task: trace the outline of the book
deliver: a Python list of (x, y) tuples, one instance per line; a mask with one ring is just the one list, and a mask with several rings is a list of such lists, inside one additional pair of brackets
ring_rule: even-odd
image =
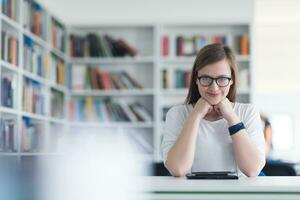
[(243, 35), (241, 36), (240, 37), (240, 54), (243, 55), (249, 55), (249, 39), (248, 35)]
[[(23, 54), (24, 68), (27, 71), (37, 75), (44, 78), (48, 78), (49, 73), (48, 70), (49, 70), (48, 61), (47, 55), (44, 48), (37, 44), (30, 38), (24, 35), (24, 50)], [(52, 79), (52, 77), (49, 78)]]
[(50, 103), (51, 107), (50, 112), (51, 116), (55, 118), (59, 118), (63, 119), (64, 117), (65, 112), (64, 111), (64, 93), (56, 90), (52, 88), (51, 91), (51, 95), (50, 99), (51, 105)]
[(7, 107), (12, 108), (16, 107), (17, 101), (17, 77), (16, 75), (12, 73), (8, 73), (4, 71), (2, 71), (1, 78), (1, 105)]
[(85, 84), (85, 80), (86, 68), (85, 66), (78, 65), (74, 65), (72, 66), (71, 75), (71, 85), (72, 89), (76, 90), (76, 89), (80, 90), (84, 89)]
[(17, 38), (16, 33), (10, 31), (4, 30), (5, 31), (1, 31), (1, 50), (2, 50), (1, 54), (1, 58), (5, 61), (10, 63), (16, 66), (18, 65), (18, 49), (19, 43)]
[(70, 101), (70, 113), (73, 113), (70, 116), (70, 120), (75, 121), (83, 121), (90, 122), (88, 121), (96, 122), (94, 121), (103, 122), (125, 122), (148, 121), (152, 121), (152, 116), (148, 109), (138, 102), (129, 102), (126, 100), (110, 98), (96, 98), (90, 96), (82, 98), (75, 98)]
[(23, 111), (44, 115), (45, 113), (45, 93), (44, 89), (41, 85), (41, 84), (36, 81), (27, 78), (24, 80), (23, 91)]
[(165, 36), (162, 36), (161, 49), (161, 55), (164, 57), (169, 56), (169, 37), (167, 35), (163, 35)]
[(62, 24), (52, 17), (51, 20), (51, 27), (52, 43), (52, 47), (57, 49), (63, 52), (65, 52), (65, 28)]
[(84, 57), (82, 56), (91, 57), (119, 57), (130, 56), (135, 57), (138, 53), (137, 49), (127, 43), (124, 39), (120, 38), (116, 39), (111, 36), (106, 34), (102, 35), (101, 35), (94, 33), (89, 33), (85, 36), (83, 35), (79, 35), (71, 34), (69, 40), (70, 38), (70, 52), (72, 57)]
[(52, 82), (62, 86), (66, 85), (65, 84), (65, 65), (64, 60), (60, 58), (52, 53), (50, 57), (51, 61), (49, 62), (51, 63), (50, 70), (50, 79)]
[(1, 3), (2, 9), (2, 13), (9, 17), (10, 18), (16, 21), (17, 15), (17, 0), (2, 0)]
[(1, 117), (0, 120), (0, 152), (17, 152), (17, 130), (17, 124), (16, 120), (8, 118)]
[(39, 152), (43, 150), (44, 148), (44, 143), (43, 130), (44, 128), (42, 122), (37, 121), (27, 117), (23, 117), (22, 120), (21, 140), (21, 148), (22, 152)]

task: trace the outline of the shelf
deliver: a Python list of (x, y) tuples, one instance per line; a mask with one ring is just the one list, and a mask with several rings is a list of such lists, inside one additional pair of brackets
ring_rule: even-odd
[(28, 30), (23, 28), (24, 32), (23, 30), (23, 33), (30, 38), (36, 43), (45, 48), (49, 50), (50, 48), (49, 44), (45, 40), (34, 34)]
[(250, 56), (248, 55), (237, 55), (236, 58), (238, 62), (249, 62), (250, 60)]
[(18, 156), (21, 155), (17, 152), (0, 152), (0, 156)]
[(20, 24), (15, 21), (7, 16), (5, 14), (1, 13), (1, 20), (2, 20), (9, 25), (18, 30), (19, 30), (21, 26), (20, 25)]
[(18, 115), (21, 113), (19, 111), (14, 108), (11, 108), (0, 106), (0, 112), (8, 114)]
[(153, 128), (154, 125), (153, 122), (97, 122), (73, 122), (69, 124), (71, 127), (86, 128)]
[(32, 80), (37, 81), (43, 84), (48, 84), (48, 80), (45, 78), (32, 73), (24, 70), (22, 72), (24, 76)]
[(130, 89), (126, 90), (73, 90), (71, 93), (72, 96), (127, 96), (132, 95), (136, 96), (153, 95), (154, 93), (153, 89)]
[(49, 85), (50, 87), (58, 91), (65, 93), (67, 93), (67, 88), (64, 86), (56, 84), (57, 83), (50, 82)]
[(2, 60), (0, 62), (1, 66), (11, 71), (13, 71), (17, 73), (19, 69), (19, 67), (17, 66)]
[(21, 156), (60, 156), (63, 154), (59, 153), (52, 153), (48, 152), (50, 153), (44, 152), (22, 152), (18, 154)]
[(22, 116), (25, 117), (31, 118), (37, 120), (48, 121), (50, 118), (46, 116), (39, 114), (31, 113), (23, 111), (21, 111)]
[(65, 54), (61, 51), (55, 48), (51, 47), (51, 52), (62, 59), (65, 60), (66, 58)]
[(123, 64), (144, 63), (150, 63), (154, 62), (154, 61), (153, 57), (115, 57), (111, 57), (109, 58), (71, 58), (70, 61), (73, 64)]
[(59, 124), (66, 125), (67, 123), (67, 121), (65, 119), (61, 118), (50, 117), (49, 120), (49, 122)]

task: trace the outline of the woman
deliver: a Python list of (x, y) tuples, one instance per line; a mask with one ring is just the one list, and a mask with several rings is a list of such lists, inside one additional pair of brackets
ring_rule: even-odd
[(251, 104), (243, 104), (235, 102), (236, 97), (237, 79), (237, 66), (233, 52), (230, 48), (220, 44), (212, 44), (206, 46), (200, 50), (194, 63), (189, 90), (185, 104), (172, 107), (167, 114), (162, 146), (163, 159), (166, 167), (173, 176), (180, 177), (191, 171), (237, 171), (239, 175), (245, 175), (249, 177), (256, 176), (260, 173), (265, 163), (264, 139), (259, 112)]
[(264, 137), (265, 141), (265, 147), (266, 157), (267, 159), (270, 158), (273, 148), (272, 139), (272, 128), (271, 124), (269, 120), (266, 116), (261, 114), (260, 116), (263, 124), (262, 126), (263, 126)]

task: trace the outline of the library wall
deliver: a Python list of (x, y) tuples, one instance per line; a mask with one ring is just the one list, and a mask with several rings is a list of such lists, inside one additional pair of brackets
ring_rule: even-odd
[[(42, 3), (58, 17), (64, 20), (65, 24), (76, 25), (89, 25), (110, 24), (131, 23), (135, 24), (160, 23), (197, 23), (209, 21), (222, 20), (227, 21), (229, 20), (234, 21), (238, 20), (245, 21), (249, 21), (252, 19), (253, 11), (253, 0), (228, 0), (224, 1), (216, 0), (212, 0), (208, 1), (204, 0), (183, 0), (179, 1), (165, 0), (139, 1), (141, 0), (113, 0), (109, 1), (101, 0), (89, 0), (83, 7), (81, 3), (76, 4), (76, 1), (61, 0), (57, 3), (59, 1), (47, 0), (38, 0)], [(78, 12), (85, 14), (83, 15), (78, 15)], [(95, 7), (94, 4), (101, 5)], [(70, 3), (72, 3), (72, 8), (70, 7)]]
[[(255, 50), (253, 53), (253, 64), (255, 67), (256, 80), (254, 84), (256, 90), (253, 103), (257, 105), (261, 112), (272, 118), (282, 118), (288, 122), (279, 130), (286, 129), (282, 131), (274, 131), (275, 136), (275, 140), (282, 140), (280, 146), (275, 146), (275, 152), (285, 154), (277, 156), (282, 157), (289, 158), (296, 155), (300, 155), (300, 149), (297, 144), (300, 142), (300, 114), (299, 116), (300, 81), (299, 77), (300, 71), (299, 64), (300, 66), (299, 56), (300, 52), (299, 48), (300, 38), (300, 16), (299, 12), (300, 6), (300, 2), (292, 0), (278, 0), (274, 1), (262, 0), (256, 0), (254, 6), (253, 41), (252, 45)], [(274, 124), (276, 127), (278, 124)]]

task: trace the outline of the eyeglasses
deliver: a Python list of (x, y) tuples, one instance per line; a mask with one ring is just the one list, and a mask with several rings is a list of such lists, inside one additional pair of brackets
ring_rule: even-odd
[(199, 81), (199, 82), (202, 86), (207, 87), (211, 85), (212, 85), (212, 84), (214, 80), (219, 87), (224, 87), (228, 86), (231, 80), (231, 78), (229, 77), (222, 76), (215, 78), (208, 76), (199, 76), (201, 77), (197, 77)]

